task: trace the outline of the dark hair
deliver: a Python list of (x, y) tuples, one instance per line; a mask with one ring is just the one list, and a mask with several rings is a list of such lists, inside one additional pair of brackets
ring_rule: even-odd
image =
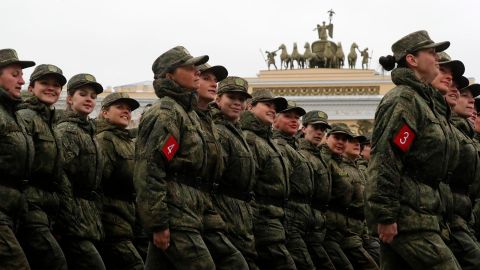
[(391, 55), (386, 55), (388, 56), (382, 56), (379, 58), (379, 62), (381, 66), (382, 66), (384, 70), (389, 71), (393, 70), (395, 67), (396, 62), (395, 57)]

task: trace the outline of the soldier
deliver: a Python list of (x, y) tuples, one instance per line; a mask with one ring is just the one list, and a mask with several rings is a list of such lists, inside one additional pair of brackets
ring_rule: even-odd
[(287, 161), (283, 156), (278, 146), (272, 139), (272, 126), (276, 112), (281, 111), (287, 107), (287, 101), (280, 97), (275, 98), (269, 90), (260, 90), (253, 93), (251, 102), (248, 107), (248, 111), (244, 112), (241, 118), (241, 125), (248, 144), (253, 153), (256, 165), (254, 190), (255, 194), (254, 211), (254, 232), (256, 248), (259, 256), (258, 265), (261, 269), (296, 269), (295, 264), (285, 245), (285, 231), (284, 227), (285, 207), (289, 192), (289, 182), (288, 178), (290, 174)]
[(202, 127), (200, 118), (194, 111), (197, 101), (197, 94), (196, 90), (199, 86), (199, 73), (195, 67), (208, 62), (208, 56), (192, 57), (184, 47), (177, 46), (160, 55), (152, 65), (155, 92), (159, 99), (141, 118), (136, 146), (134, 180), (137, 193), (138, 210), (145, 227), (153, 235), (149, 248), (146, 263), (146, 269), (157, 269), (161, 267), (159, 259), (165, 254), (176, 269), (247, 269), (247, 265), (241, 254), (221, 232), (225, 228), (225, 224), (213, 207), (210, 193), (218, 172), (218, 166), (222, 164), (220, 153), (215, 153), (211, 156), (207, 149), (213, 145), (207, 145), (206, 131)]
[(313, 212), (313, 218), (311, 231), (307, 235), (307, 244), (309, 248), (311, 258), (314, 264), (317, 269), (336, 269), (326, 251), (324, 245), (326, 230), (326, 218), (325, 216), (327, 207), (331, 194), (331, 176), (327, 168), (327, 165), (321, 156), (319, 145), (323, 142), (326, 129), (332, 127), (327, 123), (328, 118), (327, 114), (321, 111), (310, 111), (304, 115), (302, 119), (304, 138), (299, 140), (299, 152), (306, 158), (313, 170), (314, 175), (313, 182), (313, 188), (314, 188), (311, 205)]
[(134, 144), (126, 127), (128, 126), (131, 120), (131, 112), (138, 108), (139, 104), (136, 100), (129, 97), (127, 93), (111, 93), (102, 100), (102, 110), (96, 122), (96, 138), (103, 154), (104, 164), (102, 178), (102, 188), (103, 192), (102, 201), (102, 222), (105, 234), (105, 238), (99, 249), (107, 269), (143, 269), (143, 261), (132, 242), (134, 236), (133, 229), (135, 222), (135, 192), (133, 182), (134, 156)]
[[(439, 72), (431, 84), (444, 96), (447, 103), (451, 108), (455, 107), (460, 94), (458, 90), (461, 88), (466, 87), (469, 83), (468, 79), (462, 76), (465, 70), (464, 64), (458, 60), (452, 60), (448, 54), (444, 52), (438, 52)], [(453, 83), (458, 84), (463, 87), (452, 87)]]
[(24, 103), (20, 104), (18, 114), (25, 123), (27, 132), (32, 135), (35, 152), (29, 187), (25, 191), (25, 197), (28, 204), (28, 211), (22, 222), (20, 233), (20, 241), (24, 249), (32, 269), (67, 269), (67, 263), (63, 251), (51, 231), (60, 206), (59, 194), (66, 192), (66, 184), (63, 176), (61, 151), (58, 135), (54, 133), (55, 121), (57, 113), (52, 106), (58, 101), (63, 86), (67, 81), (63, 74), (61, 69), (53, 65), (38, 65), (31, 75), (28, 90), (31, 94), (25, 99)]
[(436, 53), (444, 50), (449, 46), (449, 42), (434, 43), (425, 31), (417, 31), (402, 38), (392, 45), (394, 56), (380, 57), (380, 63), (385, 69), (392, 70), (397, 65), (392, 74), (392, 80), (397, 86), (386, 94), (377, 109), (372, 137), (372, 155), (369, 165), (366, 191), (368, 216), (370, 224), (377, 224), (377, 232), (382, 243), (381, 250), (381, 259), (382, 269), (460, 269), (452, 253), (440, 237), (439, 218), (442, 214), (439, 185), (447, 179), (451, 165), (457, 163), (458, 143), (450, 138), (454, 136), (447, 119), (448, 115), (441, 112), (430, 104), (445, 102), (439, 92), (429, 85), (439, 73)]
[(251, 204), (250, 203), (253, 197), (253, 190), (255, 171), (255, 162), (253, 158), (252, 152), (249, 148), (241, 129), (239, 121), (241, 113), (246, 109), (246, 100), (252, 96), (247, 92), (248, 88), (247, 81), (239, 77), (232, 76), (222, 80), (219, 84), (219, 88), (216, 100), (212, 107), (213, 118), (220, 135), (219, 141), (223, 148), (225, 155), (225, 168), (214, 197), (214, 205), (219, 213), (225, 221), (227, 225), (227, 229), (226, 234), (229, 239), (244, 256), (251, 270), (258, 269), (256, 263), (257, 255), (253, 233), (253, 220)]
[(103, 261), (94, 244), (103, 238), (103, 232), (99, 207), (100, 201), (100, 185), (103, 165), (101, 151), (95, 137), (95, 125), (88, 117), (95, 107), (97, 95), (103, 92), (103, 88), (92, 75), (83, 73), (74, 76), (67, 82), (67, 109), (59, 120), (55, 130), (59, 135), (64, 159), (63, 169), (68, 180), (69, 190), (68, 194), (60, 197), (62, 202), (58, 219), (58, 231), (61, 238), (60, 243), (65, 254), (69, 269), (105, 269)]
[[(295, 135), (299, 126), (299, 118), (307, 113), (301, 107), (297, 107), (294, 102), (289, 101), (286, 109), (278, 113), (275, 119), (273, 137), (283, 153), (288, 159), (290, 167), (290, 189), (289, 200), (285, 212), (286, 217), (285, 220), (286, 236), (287, 240), (286, 245), (295, 262), (297, 269), (316, 269), (313, 260), (310, 255), (309, 250), (311, 250), (318, 264), (317, 258), (323, 254), (317, 254), (318, 250), (316, 248), (320, 242), (317, 236), (322, 234), (322, 224), (316, 221), (311, 204), (314, 191), (314, 172), (312, 167), (303, 154), (299, 152), (299, 142)], [(326, 252), (322, 248), (320, 251)]]
[(201, 65), (197, 68), (200, 72), (199, 88), (197, 90), (198, 95), (197, 114), (200, 110), (201, 113), (205, 112), (209, 110), (208, 105), (215, 100), (217, 93), (217, 83), (223, 80), (228, 76), (228, 72), (226, 68), (222, 66), (218, 65), (214, 66), (210, 66), (210, 65), (206, 63)]
[(352, 170), (348, 160), (345, 160), (343, 156), (346, 149), (347, 141), (354, 139), (353, 135), (347, 125), (343, 123), (332, 125), (332, 127), (327, 134), (326, 142), (320, 146), (322, 157), (325, 161), (332, 176), (332, 191), (327, 213), (327, 230), (325, 242), (326, 249), (332, 261), (337, 269), (354, 269), (354, 265), (363, 269), (379, 269), (371, 256), (363, 248), (361, 236), (363, 232), (363, 212), (361, 183), (359, 171), (356, 167)]
[(15, 113), (21, 101), (20, 90), (25, 83), (23, 79), (23, 73), (22, 69), (34, 66), (35, 62), (19, 60), (16, 51), (12, 49), (0, 49), (0, 142), (2, 146), (0, 149), (0, 160), (2, 165), (0, 171), (1, 176), (0, 185), (0, 264), (3, 269), (30, 269), (27, 259), (15, 235), (18, 220), (27, 209), (22, 193), (28, 181), (33, 160), (34, 152), (32, 140), (31, 136), (27, 134), (24, 124), (21, 120)]

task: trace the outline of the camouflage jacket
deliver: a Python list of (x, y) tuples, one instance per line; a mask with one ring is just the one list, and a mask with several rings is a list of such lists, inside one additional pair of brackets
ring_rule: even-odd
[(278, 130), (273, 130), (273, 137), (283, 154), (289, 161), (290, 170), (289, 182), (290, 186), (289, 201), (304, 203), (310, 204), (314, 193), (314, 180), (313, 169), (303, 154), (299, 152), (298, 153), (299, 145), (298, 139), (294, 137), (285, 135), (285, 134)]
[(0, 224), (4, 224), (13, 225), (13, 221), (25, 210), (25, 206), (22, 202), (23, 200), (21, 191), (25, 186), (26, 182), (29, 178), (33, 160), (34, 153), (34, 149), (31, 137), (27, 133), (25, 129), (24, 124), (17, 116), (15, 112), (20, 101), (12, 98), (4, 89), (0, 87), (0, 165), (0, 175), (2, 175), (0, 182), (0, 196), (1, 200), (0, 207)]
[(308, 141), (304, 139), (300, 139), (299, 144), (299, 152), (303, 154), (311, 165), (313, 169), (314, 175), (314, 189), (312, 202), (312, 206), (317, 209), (325, 211), (328, 204), (330, 200), (332, 189), (332, 181), (330, 172), (328, 169), (327, 164), (323, 159), (321, 155), (320, 148), (314, 145)]
[(63, 176), (61, 150), (58, 136), (54, 133), (55, 123), (55, 110), (50, 108), (41, 102), (34, 96), (29, 96), (19, 107), (18, 115), (23, 119), (27, 132), (32, 136), (35, 152), (30, 181), (29, 186), (25, 191), (25, 196), (28, 203), (29, 211), (25, 223), (31, 224), (38, 223), (48, 225), (53, 217), (57, 214), (59, 203), (58, 193), (66, 193), (67, 185)]
[(365, 217), (364, 214), (364, 207), (365, 203), (364, 197), (364, 193), (366, 182), (366, 176), (358, 164), (358, 159), (354, 160), (344, 157), (342, 164), (345, 166), (342, 166), (346, 171), (351, 182), (350, 182), (352, 189), (352, 198), (347, 210), (347, 216), (363, 221)]
[(60, 208), (59, 223), (60, 234), (94, 240), (99, 240), (103, 237), (103, 233), (99, 206), (100, 200), (100, 184), (102, 175), (103, 165), (101, 151), (95, 137), (95, 127), (92, 121), (72, 111), (65, 111), (55, 128), (55, 132), (59, 135), (64, 159), (64, 170), (68, 183), (70, 192), (66, 195), (61, 196), (62, 203)]
[(451, 222), (451, 227), (458, 227), (467, 230), (467, 224), (470, 220), (473, 206), (471, 198), (475, 199), (479, 195), (480, 181), (480, 155), (479, 157), (480, 147), (474, 140), (474, 132), (473, 128), (467, 119), (456, 116), (452, 117), (452, 122), (455, 128), (459, 143), (459, 151), (461, 152), (462, 158), (453, 172), (449, 184), (453, 194), (453, 219)]
[[(252, 151), (255, 162), (255, 182), (254, 187), (255, 197), (257, 201), (257, 215), (268, 218), (283, 218), (284, 214), (283, 205), (279, 205), (286, 202), (289, 194), (289, 178), (290, 173), (288, 160), (282, 154), (278, 146), (272, 139), (272, 130), (270, 125), (265, 125), (259, 121), (252, 112), (247, 111), (242, 114), (240, 121), (243, 133), (249, 146)], [(271, 199), (270, 202), (261, 202), (262, 200), (267, 201), (265, 198)]]
[(135, 157), (134, 183), (137, 193), (138, 212), (147, 230), (152, 231), (160, 231), (173, 226), (190, 226), (187, 219), (183, 224), (170, 224), (168, 204), (167, 188), (168, 182), (179, 178), (186, 179), (198, 179), (205, 182), (208, 157), (208, 153), (205, 135), (200, 123), (200, 119), (194, 110), (197, 101), (196, 92), (183, 89), (171, 80), (163, 79), (158, 79), (154, 82), (155, 92), (160, 99), (153, 104), (143, 115), (140, 122), (136, 144)]
[(106, 239), (119, 238), (133, 238), (133, 228), (135, 221), (135, 207), (134, 203), (135, 197), (135, 192), (133, 182), (134, 158), (134, 144), (127, 129), (120, 128), (103, 120), (96, 120), (96, 138), (102, 151), (104, 164), (101, 184), (103, 193), (102, 203), (102, 221)]
[(397, 86), (386, 94), (377, 109), (372, 139), (372, 156), (369, 164), (367, 185), (366, 189), (367, 203), (366, 207), (371, 224), (389, 224), (397, 222), (399, 231), (439, 230), (439, 216), (443, 214), (445, 208), (440, 198), (438, 187), (442, 182), (446, 182), (450, 174), (449, 169), (457, 162), (458, 142), (452, 139), (452, 130), (449, 122), (448, 115), (442, 115), (435, 103), (445, 102), (438, 91), (418, 80), (412, 70), (405, 68), (397, 68), (392, 73), (392, 80)]
[(249, 195), (253, 188), (255, 175), (255, 162), (253, 158), (252, 152), (249, 147), (243, 134), (239, 123), (234, 123), (225, 119), (219, 109), (213, 106), (212, 110), (214, 122), (219, 132), (219, 141), (223, 148), (225, 163), (225, 169), (219, 182), (220, 190), (224, 189), (229, 193), (237, 193), (240, 195)]

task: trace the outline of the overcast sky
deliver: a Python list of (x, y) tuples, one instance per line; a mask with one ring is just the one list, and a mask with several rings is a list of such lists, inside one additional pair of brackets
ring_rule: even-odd
[[(254, 77), (260, 69), (267, 69), (259, 50), (275, 50), (283, 42), (291, 53), (293, 42), (297, 42), (302, 54), (304, 42), (312, 42), (318, 39), (317, 32), (312, 31), (316, 25), (328, 20), (327, 10), (333, 9), (336, 13), (333, 18), (334, 30), (333, 42), (341, 41), (346, 52), (353, 41), (362, 49), (368, 47), (375, 61), (370, 67), (379, 69), (378, 56), (391, 54), (391, 44), (408, 33), (423, 29), (427, 30), (434, 41), (451, 40), (451, 46), (447, 51), (452, 57), (463, 61), (466, 66), (466, 76), (480, 79), (480, 29), (480, 2), (463, 0), (442, 0), (430, 1), (408, 0), (395, 1), (385, 0), (340, 0), (328, 1), (298, 0), (294, 1), (274, 0), (203, 1), (129, 0), (1, 0), (0, 48), (15, 48), (22, 59), (33, 60), (38, 64), (49, 63), (59, 66), (68, 78), (77, 73), (92, 73), (105, 87), (123, 85), (152, 79), (151, 63), (163, 52), (177, 45), (183, 45), (194, 55), (206, 54), (210, 55), (210, 63), (224, 65), (232, 76)], [(33, 68), (24, 71), (27, 79)]]

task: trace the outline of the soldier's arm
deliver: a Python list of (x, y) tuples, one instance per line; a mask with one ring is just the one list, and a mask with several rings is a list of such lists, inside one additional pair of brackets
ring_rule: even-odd
[(105, 184), (105, 181), (107, 181), (111, 179), (111, 175), (114, 169), (115, 159), (116, 161), (116, 156), (115, 147), (112, 141), (104, 137), (104, 134), (97, 134), (96, 136), (99, 146), (100, 144), (101, 152), (103, 157), (103, 161), (102, 184), (102, 188)]
[(397, 136), (401, 130), (406, 124), (411, 130), (411, 132), (417, 132), (416, 121), (412, 115), (415, 115), (415, 106), (411, 100), (406, 100), (402, 97), (398, 97), (392, 102), (387, 102), (379, 106), (375, 118), (375, 123), (372, 140), (372, 156), (367, 173), (369, 178), (366, 187), (366, 210), (370, 213), (367, 216), (371, 217), (371, 223), (380, 224), (392, 224), (396, 222), (400, 207), (400, 194), (401, 176), (404, 165), (405, 152), (399, 148), (394, 140), (399, 138), (402, 142), (411, 143), (411, 141), (405, 141), (404, 137)]
[(166, 169), (168, 166), (169, 158), (165, 156), (163, 149), (168, 139), (172, 136), (178, 142), (180, 141), (178, 128), (176, 124), (175, 112), (172, 110), (153, 110), (153, 107), (143, 117), (139, 127), (138, 136), (136, 144), (134, 179), (135, 188), (137, 193), (137, 200), (139, 216), (147, 230), (154, 232), (163, 231), (169, 228), (169, 211), (166, 202), (167, 191), (166, 188)]

